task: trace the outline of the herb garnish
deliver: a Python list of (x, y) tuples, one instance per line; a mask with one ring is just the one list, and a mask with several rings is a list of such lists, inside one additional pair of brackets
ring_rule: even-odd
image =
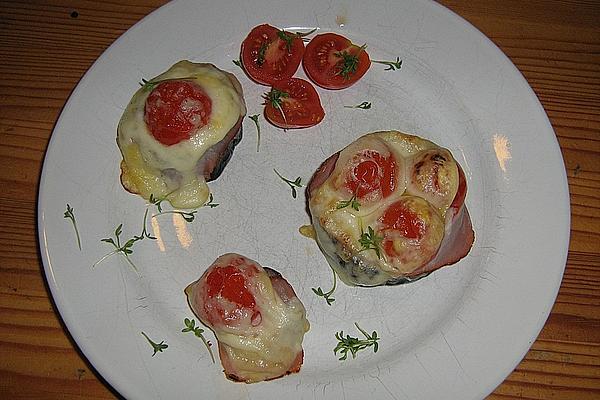
[(143, 78), (141, 80), (139, 83), (142, 88), (147, 89), (152, 89), (159, 84), (163, 82), (172, 81), (178, 81), (185, 80), (187, 81), (196, 79), (192, 76), (187, 76), (189, 77), (173, 78), (169, 78), (163, 79), (156, 81), (149, 80), (151, 81), (149, 81)]
[(291, 193), (293, 198), (297, 198), (297, 194), (296, 187), (299, 187), (297, 188), (303, 187), (303, 186), (301, 182), (301, 177), (298, 177), (293, 181), (287, 179), (278, 173), (278, 171), (274, 169), (274, 171), (280, 179), (281, 179), (289, 185), (291, 189)]
[[(160, 198), (156, 198), (153, 194), (150, 194), (149, 203), (155, 205), (159, 213), (152, 215), (152, 218), (158, 217), (158, 216), (166, 214), (178, 214), (182, 216), (186, 222), (191, 222), (195, 219), (195, 215), (197, 212), (197, 210), (190, 211), (188, 212), (179, 210), (175, 210), (163, 211), (162, 207), (162, 203), (172, 192), (171, 192)], [(209, 206), (212, 208), (216, 207), (219, 204), (204, 204), (204, 206)], [(208, 202), (211, 203), (213, 199), (211, 192)], [(145, 221), (144, 224), (145, 227)]]
[(270, 43), (266, 42), (263, 42), (260, 47), (258, 51), (256, 62), (258, 66), (262, 66), (265, 60), (265, 54), (268, 47)]
[(279, 110), (283, 118), (286, 125), (288, 126), (287, 121), (282, 105), (284, 99), (289, 97), (288, 93), (277, 89), (273, 87), (269, 92), (264, 94), (262, 98), (266, 101), (262, 104), (271, 104), (273, 108)]
[(278, 37), (286, 43), (286, 48), (288, 53), (291, 53), (292, 44), (293, 40), (296, 36), (290, 33), (289, 33), (284, 30), (280, 30), (279, 32), (278, 30)]
[(146, 222), (147, 222), (148, 209), (146, 208), (144, 215), (143, 222), (143, 226), (141, 234), (139, 236), (135, 236), (134, 239), (141, 240), (145, 238), (156, 240), (156, 237), (153, 236), (148, 233), (146, 228), (147, 226)]
[(324, 297), (328, 305), (331, 305), (335, 300), (335, 298), (331, 297), (334, 292), (336, 288), (337, 279), (336, 278), (336, 272), (332, 269), (331, 269), (333, 273), (333, 286), (328, 292), (324, 293), (320, 286), (316, 290), (315, 288), (311, 288), (312, 290), (317, 296)]
[(380, 64), (387, 65), (387, 68), (384, 70), (398, 70), (401, 68), (402, 64), (402, 60), (400, 60), (398, 56), (395, 61), (372, 60), (373, 63), (378, 63)]
[(318, 30), (318, 28), (314, 28), (308, 32), (304, 33), (300, 32), (295, 32), (295, 35), (303, 39), (303, 41), (308, 41), (311, 39), (305, 38)]
[(349, 206), (353, 209), (357, 211), (359, 211), (359, 207), (361, 206), (360, 202), (357, 199), (357, 195), (355, 192), (352, 197), (348, 200), (344, 200), (338, 201), (337, 206), (336, 204), (336, 209), (342, 209)]
[(243, 69), (242, 64), (240, 59), (236, 60), (232, 60), (233, 63), (237, 66)]
[(185, 328), (183, 328), (181, 332), (193, 332), (195, 336), (201, 339), (206, 347), (211, 357), (213, 363), (215, 363), (215, 359), (211, 347), (212, 343), (203, 336), (204, 330), (198, 326), (195, 326), (195, 320), (186, 318), (184, 320)]
[(255, 114), (248, 117), (252, 120), (253, 120), (255, 125), (257, 129), (257, 150), (255, 151), (259, 152), (260, 140), (261, 136), (261, 132), (259, 123), (258, 118), (259, 120), (259, 114)]
[(305, 33), (298, 32), (292, 33), (282, 30), (278, 31), (278, 37), (286, 43), (286, 48), (289, 54), (290, 52), (291, 54), (291, 49), (293, 40), (296, 38), (303, 38), (313, 33), (318, 29), (316, 28), (315, 28), (309, 32)]
[(337, 75), (341, 75), (346, 80), (350, 79), (350, 75), (354, 74), (358, 67), (359, 57), (359, 53), (365, 49), (366, 49), (367, 45), (365, 44), (359, 48), (359, 49), (355, 54), (351, 54), (346, 51), (337, 52), (334, 54), (342, 60), (337, 64), (338, 70)]
[[(209, 198), (207, 201), (203, 206), (203, 207), (207, 207), (214, 208), (220, 205), (218, 204), (220, 203), (214, 203), (213, 200), (214, 202), (213, 194), (211, 193), (209, 194)], [(190, 222), (189, 220), (188, 222)]]
[(365, 331), (356, 323), (355, 324), (356, 328), (367, 338), (362, 340), (348, 335), (344, 336), (344, 331), (336, 332), (335, 337), (339, 342), (333, 350), (335, 355), (339, 351), (342, 356), (338, 359), (341, 361), (346, 360), (349, 351), (353, 358), (355, 358), (358, 351), (365, 349), (372, 346), (375, 354), (378, 350), (378, 341), (380, 339), (375, 331), (370, 335)]
[(142, 240), (145, 236), (135, 236), (124, 243), (126, 244), (121, 245), (120, 236), (122, 232), (122, 228), (123, 224), (119, 224), (114, 232), (115, 239), (111, 238), (104, 238), (100, 241), (108, 243), (114, 246), (115, 250), (105, 255), (98, 261), (91, 266), (94, 267), (102, 262), (109, 257), (120, 252), (126, 260), (133, 268), (137, 272), (138, 270), (134, 263), (133, 263), (129, 257), (133, 252), (132, 248), (135, 242)]
[(371, 108), (372, 105), (371, 102), (370, 102), (365, 101), (357, 105), (345, 105), (344, 108), (355, 108), (362, 109), (366, 110)]
[(156, 206), (160, 214), (161, 211), (162, 213), (162, 204), (161, 204), (172, 192), (160, 198), (157, 198), (151, 193), (149, 197), (149, 203)]
[(359, 242), (362, 247), (361, 251), (368, 250), (374, 250), (378, 258), (381, 259), (381, 242), (383, 241), (383, 237), (376, 234), (371, 226), (368, 226), (368, 232), (364, 232), (361, 227), (361, 236)]
[(64, 218), (69, 219), (71, 220), (74, 230), (76, 234), (77, 242), (80, 251), (81, 249), (81, 243), (79, 234), (74, 214), (73, 212), (74, 210), (67, 202), (66, 206), (66, 210), (64, 214)]
[(164, 341), (164, 340), (159, 343), (156, 343), (153, 341), (142, 331), (141, 334), (143, 335), (153, 348), (154, 352), (152, 355), (154, 357), (157, 353), (158, 352), (163, 352), (164, 349), (168, 348), (168, 346)]
[[(191, 222), (195, 219), (195, 215), (197, 212), (197, 210), (195, 210), (188, 212), (183, 211), (179, 210), (169, 210), (167, 211), (163, 211), (153, 215), (152, 218), (167, 214), (177, 214), (181, 215), (186, 222)], [(213, 204), (211, 208), (215, 207), (219, 204)]]

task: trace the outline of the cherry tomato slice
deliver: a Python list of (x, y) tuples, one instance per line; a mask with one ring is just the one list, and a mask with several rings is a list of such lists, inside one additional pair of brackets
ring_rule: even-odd
[(202, 310), (202, 318), (214, 326), (228, 326), (233, 327), (249, 323), (253, 326), (259, 325), (262, 320), (261, 311), (254, 294), (256, 289), (256, 278), (260, 272), (256, 263), (242, 256), (229, 254), (219, 258), (203, 275), (200, 287)]
[(206, 279), (208, 286), (208, 293), (209, 297), (214, 297), (219, 294), (224, 298), (243, 307), (252, 308), (255, 306), (255, 299), (246, 286), (246, 278), (234, 265), (228, 266), (216, 269), (209, 274)]
[(146, 100), (145, 107), (144, 120), (153, 137), (161, 143), (168, 146), (173, 145), (190, 138), (195, 131), (208, 123), (212, 109), (212, 101), (200, 86), (188, 81), (178, 80), (169, 80), (158, 84), (152, 91)]
[(274, 83), (270, 92), (265, 95), (265, 117), (274, 125), (285, 129), (310, 127), (319, 123), (324, 117), (325, 113), (321, 105), (319, 96), (314, 87), (308, 81), (298, 78), (291, 78), (287, 80)]
[(267, 24), (263, 24), (253, 28), (241, 45), (241, 61), (244, 69), (251, 79), (262, 84), (271, 85), (275, 82), (292, 77), (295, 73), (300, 65), (305, 48), (302, 38), (296, 34), (284, 31)]
[(401, 200), (389, 206), (380, 218), (380, 222), (382, 223), (386, 230), (393, 230), (399, 233), (403, 236), (410, 239), (419, 239), (423, 236), (425, 229), (424, 221), (418, 217), (418, 215), (407, 207)]
[(348, 39), (340, 35), (332, 33), (326, 33), (315, 36), (306, 47), (302, 61), (304, 70), (310, 79), (316, 84), (324, 88), (331, 89), (341, 89), (346, 88), (354, 84), (366, 73), (370, 66), (371, 62), (369, 56), (363, 47), (355, 45)]
[[(396, 186), (396, 162), (394, 156), (391, 154), (387, 157), (382, 156), (379, 152), (372, 150), (364, 150), (352, 158), (353, 167), (348, 170), (345, 179), (345, 186), (351, 192), (356, 194), (357, 198), (362, 199), (368, 197), (384, 198), (392, 194)], [(374, 192), (380, 191), (379, 194)]]

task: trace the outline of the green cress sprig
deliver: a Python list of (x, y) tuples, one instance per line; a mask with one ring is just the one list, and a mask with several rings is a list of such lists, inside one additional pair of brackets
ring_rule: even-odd
[(348, 200), (340, 200), (336, 205), (336, 209), (341, 209), (345, 208), (349, 206), (353, 209), (357, 211), (361, 211), (360, 210), (361, 203), (357, 200), (357, 195), (355, 192), (352, 197)]
[[(144, 239), (144, 237), (153, 238), (149, 236), (144, 236), (144, 231), (141, 236), (136, 236), (126, 241), (122, 246), (121, 243), (120, 236), (122, 232), (123, 224), (119, 224), (115, 230), (114, 233), (115, 238), (104, 238), (100, 241), (111, 244), (116, 249), (104, 255), (100, 260), (94, 263), (92, 267), (96, 266), (111, 256), (120, 253), (126, 260), (135, 271), (138, 272), (136, 265), (130, 259), (129, 255), (133, 253), (133, 245), (137, 242)], [(144, 229), (145, 232), (145, 226)]]
[(315, 32), (318, 28), (314, 28), (314, 29), (306, 33), (298, 32), (293, 33), (282, 30), (278, 31), (278, 37), (286, 43), (286, 48), (289, 54), (290, 52), (291, 54), (291, 49), (293, 40), (296, 38), (300, 38), (304, 40), (305, 37), (310, 35)]
[(64, 213), (64, 218), (66, 219), (70, 219), (72, 223), (76, 235), (77, 243), (80, 251), (82, 249), (81, 244), (80, 236), (78, 230), (75, 217), (74, 214), (74, 210), (67, 202), (66, 206), (66, 210)]
[(207, 207), (214, 208), (220, 205), (218, 204), (220, 203), (214, 203), (214, 200), (212, 192), (211, 194), (210, 192), (208, 201), (203, 205), (203, 207)]
[(152, 346), (154, 353), (153, 351), (152, 357), (153, 357), (159, 352), (163, 352), (164, 349), (168, 348), (168, 344), (165, 343), (164, 340), (159, 343), (157, 343), (153, 341), (142, 331), (141, 333), (146, 339), (150, 344)]
[(289, 98), (289, 93), (279, 90), (273, 87), (268, 93), (263, 94), (264, 105), (271, 104), (273, 108), (277, 109), (281, 114), (286, 125), (288, 125), (286, 116), (283, 110), (283, 102), (285, 98)]
[(184, 320), (185, 328), (183, 328), (181, 332), (185, 333), (188, 332), (193, 332), (195, 336), (201, 339), (207, 349), (209, 353), (213, 363), (215, 363), (215, 359), (211, 348), (213, 344), (205, 338), (203, 334), (205, 330), (195, 325), (195, 320), (186, 318)]
[(358, 67), (359, 57), (360, 52), (366, 49), (367, 45), (363, 44), (355, 54), (349, 54), (346, 50), (335, 53), (335, 56), (342, 59), (339, 63), (337, 75), (341, 75), (346, 80), (350, 79), (350, 76), (355, 73)]
[(292, 196), (294, 199), (298, 196), (297, 195), (296, 187), (301, 188), (299, 187), (304, 187), (303, 186), (301, 182), (301, 177), (297, 177), (294, 181), (292, 181), (282, 176), (278, 171), (274, 169), (274, 171), (280, 179), (287, 183), (290, 187)]
[(388, 67), (384, 70), (391, 70), (391, 71), (400, 69), (402, 65), (402, 60), (400, 60), (398, 56), (395, 61), (371, 60), (374, 64), (375, 63), (386, 65)]
[(256, 62), (258, 66), (262, 66), (264, 63), (265, 59), (266, 51), (270, 43), (266, 42), (263, 42), (260, 47), (258, 51)]
[(332, 269), (331, 268), (333, 275), (333, 285), (331, 289), (327, 292), (324, 293), (320, 286), (316, 290), (315, 288), (311, 288), (312, 290), (316, 295), (324, 298), (329, 306), (331, 306), (331, 304), (336, 300), (332, 296), (336, 288), (337, 281), (336, 276), (336, 272)]
[[(152, 218), (167, 214), (178, 214), (182, 216), (186, 222), (193, 222), (195, 218), (195, 214), (199, 211), (197, 210), (189, 211), (173, 210), (163, 211), (162, 207), (162, 203), (172, 192), (171, 192), (160, 198), (155, 197), (152, 193), (149, 198), (149, 203), (157, 207), (158, 213), (153, 215), (152, 214)], [(213, 202), (213, 195), (214, 194), (210, 193), (209, 198), (206, 203), (203, 204), (203, 208), (204, 207), (216, 208), (219, 204)]]
[(344, 108), (348, 108), (359, 109), (367, 110), (371, 108), (373, 103), (365, 101), (357, 105), (345, 105)]
[(141, 87), (145, 90), (150, 90), (154, 89), (154, 87), (163, 82), (172, 81), (178, 81), (185, 80), (187, 81), (196, 79), (192, 76), (187, 76), (189, 77), (173, 78), (167, 78), (156, 81), (151, 80), (149, 81), (143, 78), (141, 80), (139, 83)]
[(364, 232), (361, 227), (361, 236), (359, 242), (363, 248), (359, 251), (374, 250), (378, 258), (381, 259), (381, 242), (383, 241), (383, 237), (376, 234), (371, 226), (368, 226), (367, 232)]
[(133, 237), (139, 240), (143, 240), (141, 239), (147, 238), (153, 240), (157, 239), (156, 238), (148, 233), (147, 228), (147, 222), (148, 210), (147, 207), (144, 213), (143, 221), (143, 225), (141, 235)]
[(261, 135), (261, 129), (259, 123), (259, 114), (255, 114), (248, 117), (252, 120), (253, 120), (257, 130), (257, 144), (256, 151), (259, 152), (260, 143)]
[[(185, 221), (189, 223), (194, 221), (197, 210), (195, 210), (188, 212), (183, 211), (179, 210), (169, 210), (167, 211), (163, 211), (153, 215), (152, 218), (155, 218), (162, 215), (171, 214), (177, 214), (182, 216)], [(218, 204), (214, 204), (210, 207), (212, 208), (218, 206)]]
[(365, 336), (365, 339), (360, 339), (347, 335), (344, 338), (344, 331), (336, 332), (335, 336), (338, 341), (338, 343), (334, 349), (334, 353), (336, 356), (339, 350), (341, 356), (338, 360), (342, 361), (346, 360), (349, 352), (355, 359), (358, 352), (372, 346), (375, 354), (378, 350), (379, 346), (378, 341), (380, 339), (375, 331), (370, 335), (359, 326), (358, 323), (355, 323), (356, 328)]

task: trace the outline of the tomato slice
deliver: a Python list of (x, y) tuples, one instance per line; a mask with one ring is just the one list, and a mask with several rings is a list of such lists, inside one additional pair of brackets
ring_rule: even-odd
[(401, 196), (401, 198), (387, 207), (378, 220), (378, 227), (383, 237), (382, 247), (386, 255), (397, 260), (406, 267), (411, 266), (415, 268), (425, 265), (437, 252), (444, 237), (444, 220), (435, 207), (421, 197), (415, 196)]
[(304, 53), (303, 60), (303, 67), (309, 78), (316, 84), (324, 88), (331, 89), (341, 89), (346, 88), (354, 84), (366, 73), (370, 66), (371, 62), (364, 46), (358, 46), (354, 44), (348, 39), (340, 35), (333, 33), (326, 33), (315, 36), (308, 44)]
[(351, 161), (353, 166), (347, 172), (345, 178), (345, 186), (351, 192), (356, 194), (357, 198), (361, 199), (368, 198), (385, 198), (392, 194), (396, 187), (396, 162), (392, 153), (387, 157), (382, 156), (379, 152), (372, 150), (364, 150), (354, 155)]
[(265, 108), (264, 113), (266, 118), (274, 125), (285, 129), (310, 127), (317, 124), (324, 118), (325, 112), (321, 105), (319, 96), (317, 92), (310, 82), (299, 78), (289, 78), (288, 80), (276, 82), (269, 93), (265, 94)]
[(386, 229), (393, 230), (399, 233), (403, 236), (410, 239), (421, 239), (424, 233), (425, 229), (424, 221), (418, 217), (416, 213), (405, 205), (403, 201), (398, 201), (387, 208), (383, 215), (380, 217), (380, 221)]
[(208, 275), (206, 279), (208, 287), (208, 293), (209, 297), (214, 297), (220, 294), (224, 298), (242, 307), (253, 308), (256, 304), (253, 296), (247, 288), (246, 278), (236, 266), (230, 265), (221, 268), (217, 268)]
[(173, 145), (190, 138), (196, 130), (207, 124), (212, 110), (212, 101), (200, 86), (188, 81), (178, 80), (169, 80), (158, 84), (152, 91), (146, 100), (144, 115), (144, 120), (153, 137), (161, 143), (168, 146)]
[(231, 260), (226, 264), (211, 267), (205, 279), (204, 310), (207, 320), (214, 324), (223, 324), (227, 326), (235, 326), (242, 322), (245, 318), (250, 317), (250, 323), (255, 326), (261, 323), (261, 314), (255, 298), (250, 289), (252, 277), (258, 273), (258, 269), (244, 258), (240, 257)]
[(244, 69), (251, 79), (262, 84), (271, 85), (275, 82), (292, 77), (295, 73), (300, 65), (305, 48), (303, 40), (299, 35), (281, 30), (268, 24), (264, 24), (253, 28), (241, 45), (241, 61)]

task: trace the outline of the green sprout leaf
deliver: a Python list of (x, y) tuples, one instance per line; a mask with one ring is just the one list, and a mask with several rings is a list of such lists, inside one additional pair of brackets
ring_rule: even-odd
[(361, 236), (359, 242), (362, 247), (361, 251), (370, 250), (374, 250), (378, 258), (381, 259), (381, 242), (383, 241), (383, 237), (376, 234), (371, 226), (368, 226), (368, 231), (364, 232), (361, 227)]
[(357, 195), (355, 192), (354, 195), (348, 200), (343, 200), (339, 201), (336, 205), (336, 209), (341, 209), (345, 208), (349, 206), (353, 209), (357, 211), (359, 211), (361, 205), (359, 201), (357, 199)]
[(75, 217), (74, 214), (74, 210), (67, 202), (66, 206), (66, 210), (64, 213), (64, 218), (72, 220), (71, 221), (76, 235), (77, 243), (80, 251), (82, 249), (81, 244), (80, 236), (78, 230)]
[(365, 101), (357, 105), (345, 105), (344, 108), (348, 108), (359, 109), (367, 110), (371, 108), (373, 103)]
[(272, 107), (278, 110), (281, 114), (284, 121), (286, 125), (288, 125), (286, 116), (283, 110), (283, 103), (286, 98), (289, 98), (289, 93), (279, 90), (273, 87), (268, 93), (263, 94), (264, 105), (271, 104)]
[(311, 288), (312, 290), (316, 295), (324, 298), (329, 306), (331, 306), (331, 304), (336, 300), (332, 296), (336, 288), (337, 279), (336, 278), (336, 274), (334, 270), (332, 268), (333, 278), (333, 285), (331, 289), (327, 292), (323, 292), (323, 290), (319, 287), (315, 289), (316, 288)]
[[(194, 221), (197, 210), (189, 211), (173, 210), (163, 211), (162, 206), (162, 202), (166, 200), (169, 195), (174, 192), (171, 192), (160, 198), (156, 198), (152, 193), (149, 198), (149, 202), (157, 207), (158, 213), (153, 215), (152, 214), (152, 218), (167, 214), (178, 214), (182, 216), (185, 221), (189, 223)], [(204, 206), (209, 206), (213, 208), (219, 205), (212, 203), (214, 204), (204, 204)], [(212, 193), (210, 195), (209, 203), (213, 202), (212, 201)]]
[(220, 203), (214, 203), (214, 200), (213, 195), (214, 194), (210, 193), (208, 201), (203, 205), (203, 207), (207, 207), (214, 208), (220, 205), (218, 204)]
[(344, 79), (348, 80), (356, 71), (358, 67), (359, 59), (359, 53), (366, 49), (367, 45), (365, 44), (360, 47), (356, 54), (350, 54), (345, 50), (340, 52), (336, 52), (334, 55), (341, 59), (340, 62), (337, 63), (339, 71), (338, 70), (337, 75), (341, 75)]
[(287, 183), (290, 187), (292, 196), (294, 199), (298, 196), (297, 195), (296, 187), (301, 188), (299, 187), (304, 187), (303, 186), (301, 182), (301, 177), (297, 177), (294, 181), (292, 181), (282, 176), (278, 171), (274, 169), (274, 171), (280, 179)]
[(375, 354), (378, 350), (379, 345), (378, 342), (379, 338), (376, 331), (375, 331), (370, 335), (359, 326), (358, 323), (355, 323), (356, 328), (365, 336), (365, 339), (361, 339), (347, 335), (344, 338), (344, 331), (336, 332), (335, 336), (338, 341), (338, 343), (333, 351), (336, 356), (339, 351), (340, 355), (339, 361), (343, 361), (346, 360), (349, 352), (355, 359), (358, 352), (372, 346)]
[(164, 341), (164, 340), (159, 343), (157, 343), (153, 341), (142, 331), (141, 333), (146, 339), (150, 344), (152, 346), (154, 353), (153, 351), (152, 357), (153, 357), (159, 352), (163, 352), (164, 349), (168, 348), (168, 346)]
[(149, 81), (143, 78), (141, 80), (139, 83), (145, 91), (146, 90), (150, 90), (154, 89), (157, 85), (163, 82), (172, 81), (190, 81), (195, 79), (195, 77), (191, 76), (187, 76), (189, 77), (173, 78), (169, 78), (158, 80), (151, 80)]
[(398, 70), (401, 68), (402, 64), (402, 60), (400, 60), (398, 56), (395, 61), (374, 60), (372, 60), (373, 63), (377, 63), (382, 64), (387, 66), (386, 71), (389, 70), (393, 71), (394, 70)]
[(142, 240), (144, 238), (141, 236), (136, 236), (126, 241), (122, 246), (121, 243), (120, 236), (122, 232), (123, 224), (119, 224), (114, 232), (114, 238), (104, 238), (100, 240), (113, 246), (116, 249), (106, 254), (98, 261), (92, 265), (93, 268), (108, 258), (115, 254), (119, 254), (120, 253), (135, 271), (138, 272), (138, 270), (134, 263), (131, 260), (129, 256), (133, 253), (133, 245), (138, 241)]
[(259, 123), (259, 114), (255, 114), (248, 117), (252, 120), (253, 120), (257, 130), (257, 146), (256, 151), (259, 152), (260, 141), (261, 137), (261, 131)]
[(203, 334), (205, 330), (195, 325), (195, 320), (186, 318), (184, 320), (185, 329), (184, 327), (181, 332), (185, 333), (189, 332), (193, 332), (196, 337), (200, 338), (203, 342), (209, 353), (213, 363), (215, 363), (215, 359), (211, 348), (213, 344), (205, 338)]

